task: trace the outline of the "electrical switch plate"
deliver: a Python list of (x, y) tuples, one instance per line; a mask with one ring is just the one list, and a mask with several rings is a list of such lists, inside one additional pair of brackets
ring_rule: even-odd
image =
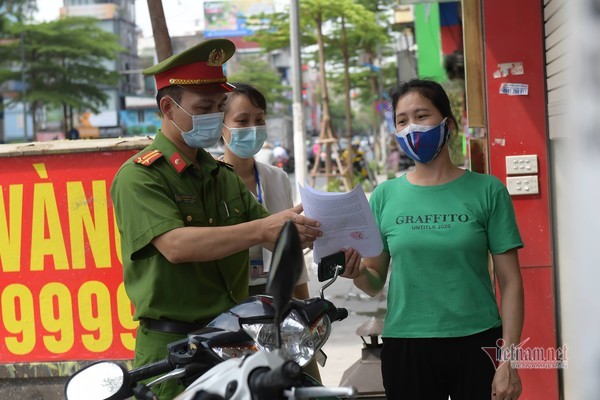
[(516, 156), (506, 156), (506, 171), (507, 175), (526, 174), (538, 173), (538, 168), (537, 155), (520, 155)]
[(526, 195), (537, 194), (539, 193), (538, 180), (538, 175), (528, 175), (530, 176), (525, 176), (507, 177), (507, 187), (509, 194), (514, 195)]

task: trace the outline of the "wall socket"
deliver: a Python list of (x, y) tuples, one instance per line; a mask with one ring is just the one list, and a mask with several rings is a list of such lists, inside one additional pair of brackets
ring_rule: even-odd
[(508, 192), (512, 195), (530, 195), (539, 193), (538, 179), (538, 175), (532, 175), (528, 176), (524, 176), (508, 177), (506, 179)]
[(537, 155), (532, 155), (506, 156), (506, 175), (527, 174), (533, 174), (538, 173), (538, 168)]

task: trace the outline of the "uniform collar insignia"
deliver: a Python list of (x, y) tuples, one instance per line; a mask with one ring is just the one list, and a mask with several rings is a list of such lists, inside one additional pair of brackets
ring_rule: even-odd
[(187, 165), (187, 164), (184, 159), (178, 152), (174, 152), (172, 156), (170, 157), (170, 161), (173, 167), (180, 173), (184, 170)]

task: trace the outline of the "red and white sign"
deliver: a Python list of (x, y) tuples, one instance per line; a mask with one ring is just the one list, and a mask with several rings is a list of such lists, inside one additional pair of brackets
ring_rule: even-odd
[[(123, 276), (120, 251), (120, 237), (116, 224), (109, 192), (113, 177), (122, 163), (147, 144), (147, 140), (127, 145), (120, 149), (114, 140), (107, 139), (71, 142), (78, 148), (68, 148), (69, 142), (62, 142), (65, 149), (45, 152), (23, 151), (7, 156), (7, 146), (0, 146), (0, 317), (0, 363), (109, 359), (130, 359), (133, 355), (137, 322), (132, 321), (132, 307), (123, 287)], [(93, 150), (81, 148), (88, 144)]]

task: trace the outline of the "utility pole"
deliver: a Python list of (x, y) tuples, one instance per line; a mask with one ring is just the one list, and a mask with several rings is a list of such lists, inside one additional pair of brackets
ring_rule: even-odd
[(307, 173), (306, 159), (305, 126), (304, 121), (302, 91), (302, 65), (300, 47), (299, 7), (298, 0), (290, 0), (290, 49), (292, 61), (292, 82), (293, 100), (292, 109), (293, 115), (294, 147), (295, 171), (295, 180), (297, 184), (295, 189), (296, 193), (296, 199), (300, 199), (298, 185), (306, 183), (306, 171)]
[(156, 49), (157, 59), (159, 63), (173, 54), (172, 45), (165, 17), (162, 0), (147, 0), (152, 29)]

